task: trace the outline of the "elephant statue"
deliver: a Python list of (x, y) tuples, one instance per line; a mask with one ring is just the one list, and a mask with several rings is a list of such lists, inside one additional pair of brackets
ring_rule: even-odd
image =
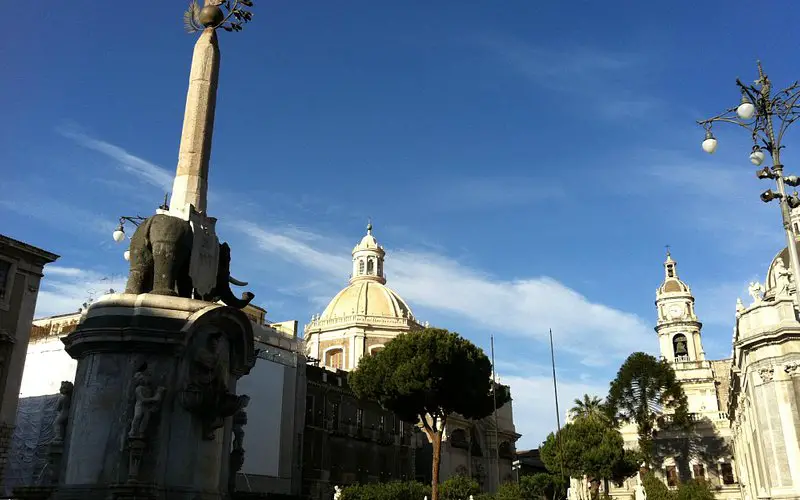
[(241, 298), (236, 297), (229, 285), (244, 286), (248, 284), (230, 277), (230, 247), (226, 242), (219, 245), (219, 261), (217, 269), (216, 283), (210, 293), (197, 297), (190, 278), (189, 267), (194, 237), (190, 223), (180, 218), (165, 214), (157, 214), (148, 218), (139, 225), (131, 239), (130, 248), (130, 270), (125, 293), (136, 294), (146, 293), (193, 298), (214, 302), (220, 300), (229, 306), (241, 309), (251, 302), (255, 295), (246, 291)]

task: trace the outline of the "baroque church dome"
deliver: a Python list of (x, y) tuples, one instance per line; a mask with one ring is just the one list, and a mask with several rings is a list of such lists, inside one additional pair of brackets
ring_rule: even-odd
[(357, 280), (342, 290), (333, 298), (320, 316), (320, 320), (323, 320), (356, 315), (361, 316), (378, 316), (398, 318), (408, 318), (413, 317), (410, 309), (406, 302), (395, 292), (380, 282), (367, 280)]
[(400, 319), (412, 319), (413, 315), (409, 306), (398, 294), (385, 285), (386, 281), (384, 270), (385, 251), (372, 234), (372, 224), (367, 225), (367, 233), (353, 249), (353, 269), (349, 285), (338, 293), (330, 302), (318, 319), (323, 321), (338, 318), (358, 316), (395, 318)]
[(398, 294), (386, 285), (384, 270), (385, 251), (372, 234), (372, 225), (368, 224), (367, 233), (352, 250), (352, 269), (349, 285), (335, 295), (321, 314), (312, 316), (311, 320), (304, 328), (307, 356), (321, 362), (327, 367), (348, 370), (353, 369), (362, 357), (376, 352), (396, 336), (421, 327), (405, 300)]

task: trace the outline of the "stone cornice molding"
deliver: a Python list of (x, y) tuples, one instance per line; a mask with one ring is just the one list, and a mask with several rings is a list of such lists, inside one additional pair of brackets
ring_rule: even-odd
[(654, 329), (658, 334), (663, 333), (660, 331), (672, 327), (689, 327), (696, 328), (701, 331), (703, 323), (695, 319), (678, 319), (676, 320), (659, 320), (658, 323)]
[(340, 328), (346, 326), (389, 327), (407, 329), (417, 328), (421, 326), (412, 318), (399, 318), (380, 316), (354, 314), (345, 316), (322, 319), (316, 319), (305, 326), (304, 332), (311, 334), (319, 333), (323, 333), (328, 329)]

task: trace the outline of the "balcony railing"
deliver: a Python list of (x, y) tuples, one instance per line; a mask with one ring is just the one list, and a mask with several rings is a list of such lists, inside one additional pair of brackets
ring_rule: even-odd
[[(723, 411), (718, 412), (702, 412), (690, 413), (689, 416), (690, 421), (695, 422), (699, 422), (704, 420), (715, 421), (725, 421), (729, 420), (728, 413)], [(673, 415), (664, 415), (663, 419), (665, 423), (671, 423), (673, 420)]]

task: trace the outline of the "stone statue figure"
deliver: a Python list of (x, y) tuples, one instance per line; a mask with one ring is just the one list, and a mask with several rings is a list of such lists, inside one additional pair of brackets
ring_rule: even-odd
[(336, 485), (335, 487), (334, 485), (334, 491), (333, 500), (340, 500), (342, 495), (342, 489), (340, 486)]
[(757, 304), (762, 302), (763, 296), (763, 288), (761, 284), (757, 282), (751, 282), (748, 291), (753, 300), (753, 304)]
[(135, 401), (134, 414), (131, 424), (129, 434), (129, 438), (143, 438), (153, 415), (158, 412), (165, 391), (165, 387), (154, 388), (149, 375), (143, 370), (135, 372), (133, 379)]
[(791, 273), (786, 267), (782, 259), (777, 259), (773, 268), (772, 276), (774, 281), (774, 294), (775, 298), (789, 295), (789, 285)]
[(216, 430), (224, 426), (224, 418), (232, 416), (245, 405), (245, 401), (249, 401), (249, 397), (232, 394), (227, 387), (226, 365), (221, 358), (221, 333), (211, 333), (206, 336), (205, 343), (194, 354), (191, 360), (190, 371), (188, 381), (181, 394), (181, 403), (185, 408), (199, 417), (203, 424), (204, 439), (213, 441)]
[(736, 310), (737, 314), (741, 314), (746, 309), (741, 299), (742, 298), (737, 298), (736, 306)]
[(232, 430), (234, 436), (233, 443), (233, 450), (243, 450), (243, 441), (245, 433), (244, 431), (244, 427), (247, 423), (247, 415), (246, 408), (249, 403), (250, 399), (248, 395), (241, 395), (241, 408), (233, 415)]
[(57, 415), (53, 424), (55, 436), (53, 442), (60, 443), (64, 441), (66, 435), (66, 431), (74, 386), (72, 382), (68, 381), (62, 381), (60, 386), (58, 403), (57, 404)]

